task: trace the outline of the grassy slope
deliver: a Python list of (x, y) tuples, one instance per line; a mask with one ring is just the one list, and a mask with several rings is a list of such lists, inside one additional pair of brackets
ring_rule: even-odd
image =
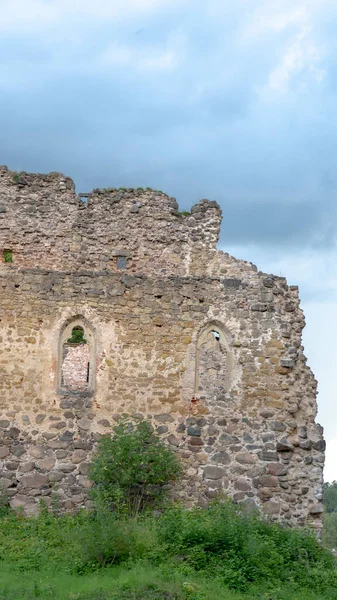
[(141, 565), (137, 565), (133, 568), (113, 567), (107, 568), (100, 572), (80, 576), (72, 574), (58, 573), (52, 573), (48, 568), (37, 573), (19, 573), (11, 568), (0, 568), (0, 600), (32, 600), (38, 598), (45, 600), (113, 600), (131, 599), (138, 600), (321, 600), (322, 596), (306, 590), (295, 592), (291, 587), (283, 586), (271, 590), (266, 586), (253, 587), (245, 594), (233, 591), (218, 583), (195, 577), (185, 577), (178, 573), (172, 573), (170, 577), (162, 574), (161, 568)]
[(284, 530), (238, 514), (235, 508), (229, 505), (205, 511), (168, 510), (159, 521), (149, 517), (138, 522), (131, 520), (116, 521), (111, 515), (95, 520), (86, 515), (54, 517), (46, 514), (37, 519), (27, 519), (11, 514), (0, 517), (0, 600), (31, 600), (36, 598), (62, 600), (272, 600), (337, 600), (337, 583), (333, 560), (310, 538), (301, 533)]

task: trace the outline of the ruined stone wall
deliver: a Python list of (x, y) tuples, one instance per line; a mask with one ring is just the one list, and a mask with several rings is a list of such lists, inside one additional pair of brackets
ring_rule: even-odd
[[(296, 287), (288, 286), (285, 279), (261, 273), (252, 265), (215, 250), (220, 214), (216, 203), (202, 202), (195, 214), (201, 217), (188, 226), (189, 217), (179, 217), (168, 209), (175, 201), (151, 192), (139, 192), (139, 212), (129, 212), (135, 204), (135, 191), (108, 206), (104, 191), (89, 199), (89, 206), (83, 207), (76, 198), (71, 181), (55, 173), (44, 177), (26, 174), (22, 189), (13, 174), (2, 169), (0, 249), (13, 249), (13, 263), (0, 263), (0, 476), (14, 507), (21, 505), (34, 514), (42, 497), (49, 504), (53, 492), (63, 510), (87, 504), (88, 462), (98, 436), (108, 432), (124, 412), (136, 419), (149, 418), (158, 434), (179, 453), (185, 467), (184, 477), (172, 493), (189, 505), (197, 502), (202, 506), (221, 491), (241, 502), (258, 507), (273, 518), (299, 525), (309, 521), (319, 528), (322, 509), (321, 492), (324, 446), (321, 427), (316, 424), (316, 381), (306, 363), (301, 340), (304, 321)], [(89, 388), (83, 392), (69, 389), (62, 379), (63, 346), (75, 325), (85, 330), (90, 368)], [(88, 209), (97, 215), (85, 243), (78, 252), (68, 248), (73, 226)], [(58, 194), (69, 198), (68, 217), (46, 203), (58, 203)], [(34, 224), (30, 213), (23, 216), (24, 198), (34, 195)], [(116, 258), (121, 250), (130, 250), (126, 268), (117, 269)], [(39, 177), (43, 183), (43, 199), (34, 183)], [(111, 212), (118, 208), (116, 227)], [(52, 210), (56, 220), (48, 230)], [(40, 214), (43, 206), (49, 218)], [(90, 227), (84, 216), (81, 222)], [(62, 200), (64, 212), (68, 203)]]
[(178, 213), (177, 201), (158, 191), (138, 189), (118, 190), (111, 188), (107, 190), (95, 190), (84, 197), (75, 194), (73, 181), (57, 173), (47, 175), (23, 174), (19, 175), (0, 166), (0, 227), (1, 243), (5, 249), (12, 250), (15, 264), (26, 267), (41, 267), (61, 270), (88, 269), (117, 271), (120, 259), (125, 258), (127, 272), (166, 274), (203, 273), (210, 257), (215, 251), (220, 229), (221, 211), (216, 203), (203, 200), (194, 206), (189, 215)]

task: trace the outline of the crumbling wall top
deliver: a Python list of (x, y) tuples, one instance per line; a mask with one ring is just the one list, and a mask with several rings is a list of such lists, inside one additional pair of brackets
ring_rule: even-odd
[(221, 220), (221, 209), (215, 201), (202, 200), (193, 206), (190, 212), (180, 212), (176, 200), (160, 191), (138, 188), (121, 188), (95, 189), (91, 192), (76, 194), (73, 181), (61, 174), (53, 172), (46, 175), (13, 172), (4, 167), (0, 167), (0, 245), (2, 249), (11, 249), (15, 263), (20, 266), (62, 269), (81, 267), (100, 269), (112, 269), (127, 268), (132, 271), (162, 274), (175, 273), (180, 274), (194, 272), (198, 265), (203, 269), (213, 256), (219, 236)]

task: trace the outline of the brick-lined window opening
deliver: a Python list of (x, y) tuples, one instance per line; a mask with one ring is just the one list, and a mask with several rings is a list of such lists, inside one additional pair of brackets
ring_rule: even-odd
[(5, 263), (12, 263), (13, 261), (13, 252), (10, 250), (4, 250), (3, 253), (3, 259)]
[(228, 342), (223, 332), (220, 328), (214, 328), (210, 326), (199, 336), (197, 351), (196, 378), (195, 392), (198, 394), (204, 394), (208, 396), (219, 397), (227, 390), (229, 381), (230, 367), (231, 359)]
[(60, 357), (60, 373), (59, 384), (61, 389), (70, 392), (85, 392), (93, 389), (93, 379), (94, 375), (93, 368), (94, 363), (93, 356), (93, 337), (90, 331), (87, 336), (86, 330), (77, 322), (75, 326), (71, 328), (69, 326), (65, 329), (61, 338)]

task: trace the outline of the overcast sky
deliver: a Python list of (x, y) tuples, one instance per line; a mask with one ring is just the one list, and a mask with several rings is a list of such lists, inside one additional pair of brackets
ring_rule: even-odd
[(237, 256), (255, 262), (261, 270), (287, 276), (290, 283), (299, 285), (307, 323), (304, 336), (306, 354), (319, 382), (319, 421), (324, 427), (328, 445), (325, 480), (337, 479), (336, 334), (337, 289), (336, 208), (337, 167), (337, 0), (91, 0), (0, 0), (0, 162), (15, 170), (47, 172), (58, 170), (74, 178), (78, 192), (88, 192), (94, 187), (123, 186), (151, 186), (175, 196), (184, 210), (204, 196), (220, 202), (224, 215), (220, 247)]

